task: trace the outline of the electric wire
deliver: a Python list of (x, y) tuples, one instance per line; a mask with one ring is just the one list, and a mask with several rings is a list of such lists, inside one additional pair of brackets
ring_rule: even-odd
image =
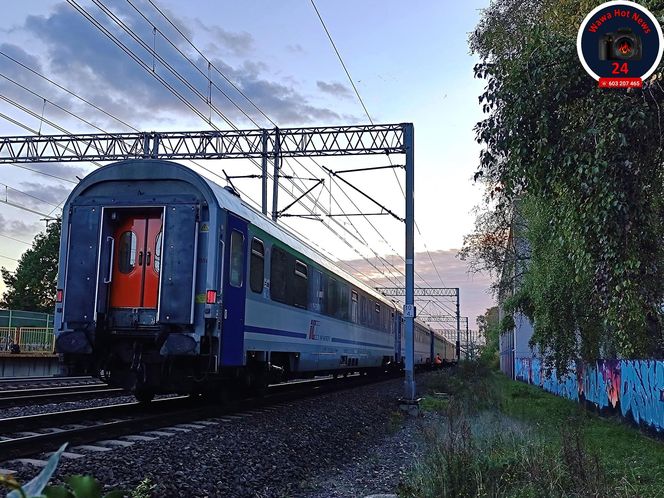
[[(373, 120), (361, 96), (333, 39), (314, 1), (315, 0), (310, 0), (313, 8), (324, 30), (351, 85), (365, 113), (371, 124), (374, 124)], [(424, 247), (441, 284), (444, 285), (443, 280), (425, 242), (423, 241)], [(405, 200), (405, 191), (398, 176), (394, 170), (393, 171), (398, 185)], [(414, 219), (414, 224), (421, 238), (422, 234), (416, 221)], [(392, 163), (391, 159), (388, 154), (388, 159), (391, 165)]]
[[(120, 42), (114, 37), (99, 23), (80, 7), (76, 2), (70, 1), (68, 2), (94, 25), (110, 38), (111, 38), (113, 42), (117, 45), (128, 55), (134, 59), (134, 60), (145, 68), (145, 64), (141, 64), (141, 60), (134, 56), (133, 51)], [(191, 110), (197, 113), (203, 119), (205, 119), (197, 110), (190, 105), (188, 105), (186, 99), (182, 98), (181, 99), (181, 95), (170, 86), (169, 86), (167, 82), (163, 81), (163, 79), (157, 78), (163, 84), (168, 88), (172, 91), (171, 92), (188, 106)], [(341, 236), (342, 240), (358, 254), (366, 260), (367, 258), (363, 256), (350, 244)], [(55, 123), (49, 122), (47, 123), (54, 126), (56, 129), (60, 129), (64, 132), (67, 133), (67, 131), (58, 127)], [(100, 108), (97, 106), (84, 99), (80, 99), (84, 101), (95, 108), (99, 110)], [(330, 227), (329, 224), (325, 224), (328, 228), (329, 229), (339, 237), (339, 234)], [(49, 81), (51, 82), (57, 86), (62, 89), (64, 89), (65, 88), (61, 86), (51, 80)], [(381, 271), (372, 264), (372, 266), (380, 273), (384, 273)], [(20, 64), (30, 70), (27, 66), (24, 65), (19, 62), (16, 61), (19, 65)], [(123, 123), (124, 125), (129, 127), (132, 128), (131, 126), (124, 122)], [(208, 171), (216, 176), (220, 176), (218, 175), (208, 170)], [(348, 232), (342, 224), (341, 226), (346, 232)], [(99, 4), (98, 2), (94, 2), (101, 8), (102, 8)], [(119, 119), (113, 116), (112, 117), (117, 120), (120, 121)], [(194, 93), (197, 93), (195, 89), (193, 89)], [(163, 61), (162, 57), (159, 61)], [(11, 59), (15, 61), (12, 57)], [(68, 91), (68, 93), (72, 93), (70, 92)], [(81, 98), (79, 97), (77, 96), (77, 98)], [(223, 120), (223, 116), (222, 114), (222, 118)], [(27, 109), (26, 112), (28, 112)], [(7, 54), (2, 54), (5, 55)], [(210, 120), (205, 120), (208, 121)], [(352, 235), (354, 234), (349, 234)]]
[(21, 190), (8, 185), (4, 183), (0, 183), (0, 185), (4, 186), (6, 190), (10, 190), (14, 191), (31, 198), (39, 201), (48, 205), (57, 207), (57, 204), (40, 198), (32, 194), (30, 194)]
[(126, 122), (114, 115), (102, 109), (97, 105), (72, 91), (37, 71), (0, 50), (0, 54), (28, 71), (51, 84), (70, 95), (101, 112), (126, 127), (134, 131), (139, 132), (139, 130), (126, 123)]
[(9, 236), (5, 234), (0, 233), (0, 237), (3, 237), (8, 239), (11, 240), (28, 245), (32, 245), (31, 243)]
[[(276, 127), (277, 125), (266, 113), (262, 111), (254, 101), (243, 92), (200, 51), (193, 43), (167, 15), (152, 2), (150, 2), (152, 5), (161, 15), (203, 59), (207, 62), (209, 67), (211, 67), (236, 89), (240, 94), (272, 124)], [(381, 257), (378, 254), (366, 241), (362, 236), (359, 230), (349, 218), (347, 221), (353, 228), (358, 236), (363, 240), (359, 241), (372, 252), (375, 257), (385, 264)], [(157, 30), (163, 37), (201, 73), (200, 69), (187, 56), (182, 53), (170, 39), (160, 30)], [(365, 215), (364, 217), (375, 232), (379, 235), (392, 252), (396, 252), (382, 234)], [(307, 171), (308, 174), (313, 175), (311, 171), (302, 164), (299, 160), (295, 159), (296, 162)], [(342, 213), (346, 214), (343, 209), (335, 198), (335, 203)], [(153, 26), (154, 25), (146, 16), (139, 12), (143, 18)], [(257, 126), (260, 126), (244, 112), (242, 113), (247, 117)], [(321, 169), (324, 169), (313, 158), (309, 158)], [(314, 210), (309, 210), (312, 214), (318, 204), (317, 200), (314, 200)], [(342, 188), (339, 190), (352, 202), (350, 198)], [(286, 160), (282, 163), (289, 165), (295, 176), (295, 172)], [(137, 10), (130, 0), (127, 0), (134, 9)], [(241, 109), (234, 101), (235, 108)], [(229, 96), (224, 93), (224, 96), (230, 100)], [(331, 195), (331, 187), (327, 187)], [(318, 208), (324, 213), (324, 209)], [(332, 180), (337, 184), (336, 180)]]
[[(96, 27), (110, 38), (126, 53), (131, 57), (146, 70), (146, 64), (139, 59), (134, 52), (112, 35), (109, 31), (74, 0), (68, 0), (68, 2)], [(138, 39), (136, 34), (113, 14), (110, 17), (142, 46), (146, 50), (168, 67), (170, 71), (182, 81), (182, 77), (174, 73), (178, 72), (171, 67), (170, 64), (166, 63), (162, 57), (152, 51), (154, 49)], [(187, 103), (189, 108), (197, 114), (203, 119), (208, 122), (203, 115), (178, 92), (173, 87), (167, 86), (180, 100)], [(355, 235), (350, 232), (346, 227), (337, 220), (333, 220), (340, 228), (360, 242)], [(97, 0), (93, 0), (98, 7), (108, 15), (108, 10), (103, 3)], [(221, 116), (232, 128), (237, 129), (228, 119), (213, 106), (210, 107), (215, 108), (215, 112)], [(205, 97), (197, 90), (190, 85), (186, 85), (196, 94), (205, 101)], [(163, 84), (167, 83), (161, 78), (156, 78)], [(323, 224), (330, 229), (328, 222)], [(279, 184), (280, 188), (285, 189), (283, 185)], [(254, 160), (255, 166), (260, 167)], [(364, 245), (370, 248), (364, 241)], [(153, 76), (157, 75), (152, 71)], [(297, 188), (302, 192), (302, 188)], [(213, 126), (213, 123), (208, 123)], [(332, 230), (333, 233), (338, 233)], [(346, 241), (344, 241), (351, 247)], [(285, 191), (288, 192), (287, 188)]]

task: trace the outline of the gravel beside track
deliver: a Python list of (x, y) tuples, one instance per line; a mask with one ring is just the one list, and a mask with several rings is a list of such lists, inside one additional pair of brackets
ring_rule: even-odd
[(33, 388), (42, 388), (64, 386), (73, 386), (71, 385), (83, 386), (93, 384), (99, 384), (99, 380), (89, 376), (61, 377), (52, 376), (50, 377), (0, 377), (0, 391), (4, 391)]
[[(60, 477), (78, 473), (92, 474), (106, 486), (130, 490), (148, 476), (155, 485), (153, 496), (266, 497), (360, 497), (366, 494), (393, 491), (399, 479), (399, 474), (411, 461), (411, 455), (417, 452), (415, 421), (402, 420), (394, 415), (397, 410), (396, 398), (402, 393), (403, 380), (397, 379), (270, 407), (237, 417), (227, 417), (215, 425), (167, 436), (98, 454), (91, 454), (80, 460), (62, 460), (57, 473)], [(22, 466), (16, 476), (21, 480), (28, 479), (37, 472), (32, 466)]]
[(56, 412), (87, 408), (106, 406), (127, 403), (132, 403), (136, 401), (134, 395), (121, 396), (104, 398), (73, 401), (57, 403), (51, 403), (32, 405), (28, 405), (5, 408), (0, 408), (0, 418), (7, 418)]

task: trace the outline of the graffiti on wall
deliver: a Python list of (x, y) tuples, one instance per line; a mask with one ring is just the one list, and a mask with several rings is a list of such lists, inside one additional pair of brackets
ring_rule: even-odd
[(545, 370), (539, 358), (515, 358), (515, 379), (538, 386), (552, 393), (576, 401), (586, 401), (601, 410), (619, 413), (624, 417), (659, 431), (664, 431), (664, 361), (652, 360), (600, 360), (593, 364), (578, 364), (571, 367), (566, 375), (559, 378), (554, 370)]

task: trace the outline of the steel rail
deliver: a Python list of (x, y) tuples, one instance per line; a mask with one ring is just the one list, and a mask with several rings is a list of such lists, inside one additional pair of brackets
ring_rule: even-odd
[(20, 406), (32, 404), (39, 404), (56, 403), (89, 399), (97, 399), (130, 394), (121, 388), (113, 388), (105, 385), (79, 386), (58, 387), (50, 389), (36, 389), (17, 391), (6, 391), (0, 392), (0, 407), (6, 408), (13, 406)]
[[(0, 433), (9, 438), (0, 441), (0, 454), (5, 461), (54, 450), (67, 441), (71, 445), (91, 443), (100, 440), (125, 436), (177, 424), (249, 411), (272, 405), (366, 385), (391, 380), (393, 376), (358, 376), (348, 379), (319, 379), (311, 381), (279, 384), (270, 386), (264, 398), (247, 398), (231, 402), (224, 406), (207, 403), (202, 404), (189, 397), (157, 400), (146, 406), (135, 403), (105, 407), (85, 409), (5, 419), (0, 419)], [(105, 420), (87, 426), (80, 424), (102, 416)], [(11, 437), (10, 433), (19, 433), (28, 430), (34, 434)], [(48, 433), (34, 433), (37, 429), (49, 429)], [(58, 423), (71, 426), (56, 427)], [(118, 420), (120, 416), (127, 417)]]

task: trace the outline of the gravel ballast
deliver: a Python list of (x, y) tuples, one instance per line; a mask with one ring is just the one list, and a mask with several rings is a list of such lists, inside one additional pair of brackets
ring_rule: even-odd
[[(107, 487), (131, 490), (147, 477), (154, 483), (153, 496), (266, 497), (330, 498), (357, 497), (373, 494), (394, 492), (401, 476), (419, 453), (417, 421), (399, 415), (396, 399), (402, 394), (403, 381), (398, 379), (275, 406), (246, 416), (236, 417), (205, 428), (182, 432), (102, 453), (92, 454), (77, 460), (62, 459), (56, 477), (84, 473), (93, 475)], [(33, 467), (23, 466), (16, 475), (22, 481), (37, 473)]]
[[(9, 418), (58, 412), (72, 410), (115, 405), (130, 403), (136, 403), (136, 398), (132, 395), (119, 395), (111, 397), (72, 401), (65, 401), (57, 403), (48, 403), (18, 406), (5, 408), (0, 408), (0, 418)], [(172, 395), (164, 395), (162, 396), (156, 396), (155, 399), (159, 399), (165, 397), (169, 397)]]

